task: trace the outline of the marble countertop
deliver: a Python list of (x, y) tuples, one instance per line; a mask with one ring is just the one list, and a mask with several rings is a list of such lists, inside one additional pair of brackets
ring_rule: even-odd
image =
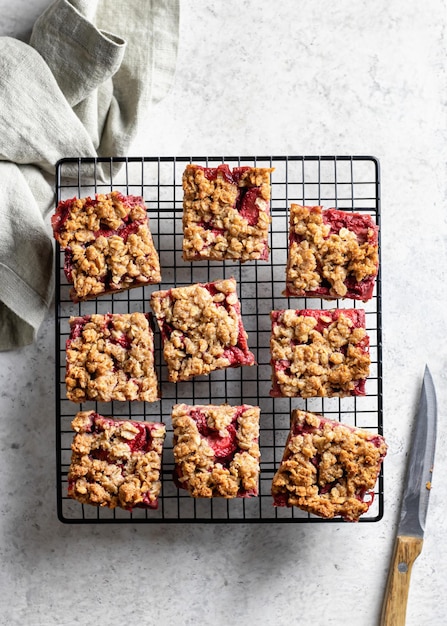
[[(234, 623), (256, 623), (262, 626), (294, 624), (372, 626), (378, 622), (395, 533), (407, 454), (423, 370), (428, 362), (435, 380), (440, 410), (436, 459), (424, 547), (413, 568), (407, 615), (407, 626), (442, 626), (447, 612), (447, 509), (443, 479), (447, 471), (447, 429), (445, 421), (447, 354), (447, 298), (441, 286), (446, 282), (446, 77), (446, 0), (434, 0), (428, 5), (397, 0), (323, 2), (208, 0), (182, 0), (178, 65), (175, 84), (169, 95), (149, 113), (130, 154), (151, 156), (205, 154), (374, 155), (381, 162), (382, 234), (384, 423), (389, 450), (385, 463), (385, 513), (381, 522), (366, 524), (232, 525), (63, 525), (57, 520), (55, 491), (54, 372), (54, 320), (50, 311), (35, 344), (16, 352), (0, 353), (1, 528), (0, 623), (35, 625), (110, 624), (207, 625), (224, 626)], [(48, 0), (17, 1), (0, 0), (0, 34), (24, 38)]]

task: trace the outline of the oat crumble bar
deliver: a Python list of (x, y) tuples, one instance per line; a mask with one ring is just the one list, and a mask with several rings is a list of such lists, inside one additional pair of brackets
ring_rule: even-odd
[(89, 400), (107, 402), (115, 400), (121, 401), (134, 400), (152, 402), (159, 399), (157, 378), (154, 365), (153, 333), (150, 322), (150, 314), (133, 313), (129, 314), (97, 314), (69, 318), (70, 334), (66, 344), (66, 390), (68, 399), (77, 403)]
[(231, 169), (226, 163), (214, 168), (191, 164), (186, 167), (183, 177), (184, 198), (183, 203), (183, 259), (187, 261), (202, 260), (222, 260), (227, 259), (244, 262), (250, 260), (267, 260), (269, 255), (268, 236), (270, 221), (270, 174), (274, 168), (240, 167)]
[(71, 425), (75, 433), (72, 444), (72, 456), (68, 476), (68, 496), (82, 503), (112, 508), (120, 507), (126, 510), (134, 508), (157, 508), (161, 486), (160, 477), (162, 449), (166, 430), (164, 424), (158, 423), (115, 419), (97, 414), (93, 411), (78, 412)]
[(258, 443), (260, 408), (249, 405), (234, 406), (226, 405), (201, 405), (189, 406), (184, 403), (173, 406), (172, 419), (174, 430), (174, 457), (175, 461), (174, 480), (179, 487), (186, 489), (192, 497), (201, 498), (223, 497), (228, 498), (258, 496), (258, 489), (260, 452)]
[(69, 295), (74, 302), (91, 299), (104, 294), (117, 292), (147, 284), (159, 283), (161, 279), (159, 260), (149, 228), (149, 222), (143, 198), (135, 196), (123, 196), (118, 190), (107, 194), (97, 194), (95, 198), (71, 199), (60, 202), (51, 220), (55, 239), (65, 251), (65, 259), (64, 270), (68, 283), (73, 285)]
[(315, 515), (325, 518), (340, 516), (347, 521), (353, 522), (358, 520), (361, 515), (367, 512), (373, 501), (374, 489), (387, 448), (384, 437), (359, 428), (351, 427), (322, 417), (318, 415), (295, 409), (292, 413), (290, 430), (281, 463), (272, 481), (272, 493), (276, 507), (294, 506)]
[(285, 296), (310, 297), (320, 297), (326, 299), (348, 298), (366, 301), (372, 298), (379, 264), (378, 247), (378, 228), (369, 214), (352, 213), (334, 209), (325, 210), (320, 206), (309, 207), (293, 204), (290, 208), (289, 249), (286, 273), (286, 285)]
[(289, 310), (273, 310), (270, 315), (272, 326), (270, 346), (271, 350), (272, 384), (271, 396), (302, 397), (302, 398), (364, 395), (366, 379), (369, 375), (370, 362), (369, 347), (369, 338), (365, 329), (365, 313), (363, 309), (303, 310)]
[(200, 375), (206, 375), (215, 370), (254, 364), (256, 359), (247, 346), (247, 334), (243, 326), (239, 301), (237, 296), (235, 279), (231, 278), (203, 284), (199, 283), (183, 287), (179, 287), (152, 293), (150, 303), (156, 317), (162, 336), (164, 358), (168, 368), (169, 382), (185, 381)]

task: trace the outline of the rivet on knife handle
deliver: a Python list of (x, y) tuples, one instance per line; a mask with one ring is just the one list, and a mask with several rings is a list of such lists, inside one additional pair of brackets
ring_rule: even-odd
[(421, 552), (423, 542), (422, 538), (407, 536), (398, 536), (395, 541), (393, 557), (388, 577), (384, 600), (382, 609), (381, 626), (405, 626), (407, 601), (412, 567), (415, 560)]

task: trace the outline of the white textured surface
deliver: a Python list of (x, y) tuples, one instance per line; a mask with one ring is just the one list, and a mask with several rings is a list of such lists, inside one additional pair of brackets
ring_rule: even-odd
[[(373, 626), (378, 620), (393, 541), (405, 461), (423, 367), (428, 361), (437, 385), (440, 411), (437, 453), (425, 543), (413, 570), (407, 616), (407, 626), (442, 626), (447, 612), (447, 532), (445, 487), (447, 430), (445, 424), (447, 348), (446, 253), (446, 77), (445, 0), (434, 0), (428, 5), (397, 0), (294, 1), (182, 0), (181, 39), (176, 83), (170, 95), (147, 115), (147, 123), (134, 146), (133, 155), (244, 154), (371, 154), (380, 158), (382, 170), (382, 228), (385, 434), (391, 447), (385, 464), (385, 517), (380, 523), (352, 525), (130, 526), (65, 526), (56, 521), (54, 437), (53, 320), (48, 316), (36, 345), (14, 353), (0, 354), (0, 516), (1, 522), (0, 623), (33, 625), (116, 624), (198, 625), (244, 623), (277, 626), (292, 624)], [(46, 0), (16, 1), (0, 0), (0, 34), (25, 38), (35, 17), (47, 4)]]

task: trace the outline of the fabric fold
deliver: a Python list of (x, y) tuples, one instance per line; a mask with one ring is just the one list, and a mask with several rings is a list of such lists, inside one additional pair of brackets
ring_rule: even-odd
[(53, 172), (55, 163), (70, 150), (77, 156), (94, 156), (96, 151), (91, 139), (85, 129), (82, 122), (76, 115), (66, 100), (51, 71), (40, 54), (29, 45), (14, 39), (4, 38), (0, 40), (0, 92), (1, 96), (0, 119), (1, 138), (0, 158), (18, 164), (34, 164), (49, 172)]
[(4, 162), (0, 164), (0, 192), (2, 199), (0, 206), (0, 346), (5, 351), (31, 342), (35, 332), (42, 322), (50, 305), (53, 288), (52, 282), (52, 268), (53, 246), (40, 209), (21, 168), (12, 163)]
[[(91, 22), (68, 0), (51, 5), (39, 18), (34, 25), (29, 44), (40, 53), (61, 89), (68, 104), (73, 107), (97, 89), (118, 71), (125, 54), (126, 42), (122, 37), (109, 33), (103, 33)], [(57, 46), (51, 43), (57, 41)]]

